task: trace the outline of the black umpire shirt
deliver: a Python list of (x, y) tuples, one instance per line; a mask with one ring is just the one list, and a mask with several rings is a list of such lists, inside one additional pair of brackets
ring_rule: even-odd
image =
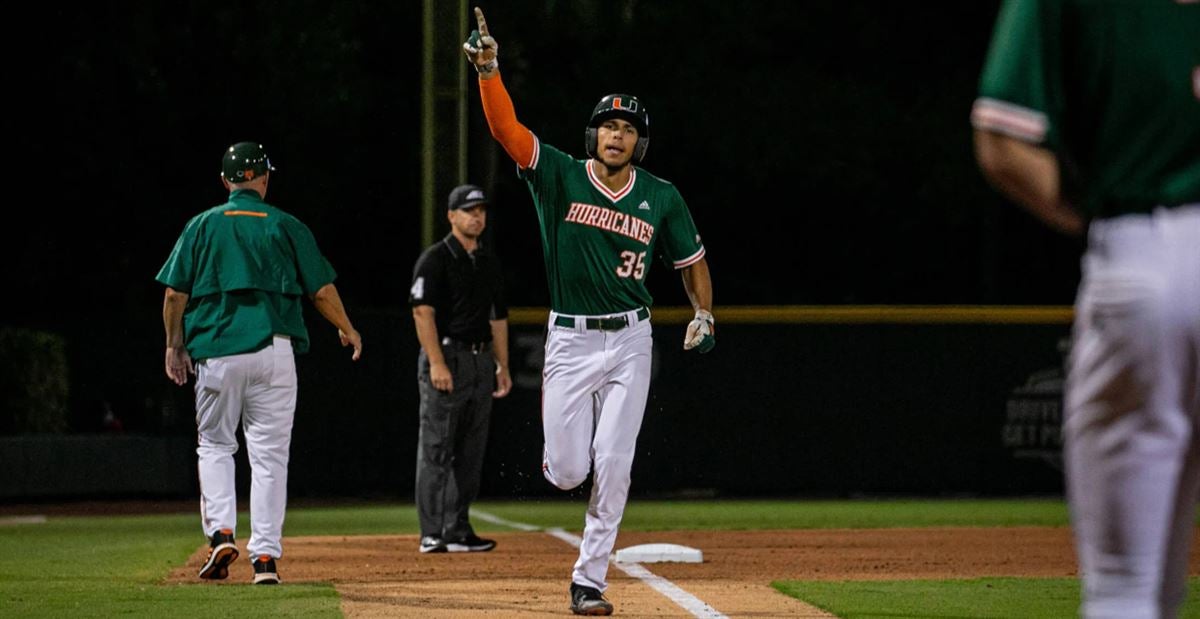
[(489, 321), (507, 318), (507, 309), (503, 297), (502, 274), (498, 260), (479, 243), (474, 253), (468, 253), (452, 233), (425, 250), (416, 262), (409, 300), (411, 306), (428, 305), (435, 309), (435, 322), (439, 339), (449, 337), (460, 342), (475, 344), (493, 340)]

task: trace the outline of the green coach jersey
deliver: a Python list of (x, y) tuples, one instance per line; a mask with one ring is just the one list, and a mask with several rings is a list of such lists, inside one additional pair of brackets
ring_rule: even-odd
[(1175, 0), (1006, 0), (999, 15), (971, 120), (976, 128), (995, 131), (1054, 150), (1060, 156), (1067, 181), (1079, 181), (1077, 207), (1088, 217), (1109, 217), (1200, 201), (1200, 3)]
[[(651, 261), (659, 254), (679, 269), (695, 264), (704, 256), (704, 248), (685, 202), (674, 185), (636, 167), (632, 168), (628, 185), (616, 192), (611, 191), (592, 174), (588, 160), (578, 160), (551, 146), (536, 142), (532, 165), (520, 172), (529, 185), (539, 218), (552, 309), (560, 313), (580, 315), (600, 315), (621, 312), (652, 305), (652, 299), (645, 285)], [(656, 255), (656, 243), (661, 237), (663, 246)]]
[(196, 360), (256, 351), (265, 347), (276, 333), (291, 336), (296, 353), (307, 352), (309, 341), (302, 313), (302, 296), (310, 296), (335, 279), (336, 273), (320, 252), (310, 229), (296, 218), (268, 204), (254, 190), (234, 190), (227, 203), (205, 211), (189, 221), (156, 279), (163, 284), (190, 295), (183, 319), (187, 352)]

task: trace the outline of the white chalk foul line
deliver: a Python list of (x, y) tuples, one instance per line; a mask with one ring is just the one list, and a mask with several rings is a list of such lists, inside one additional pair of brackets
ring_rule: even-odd
[(30, 524), (43, 524), (47, 522), (47, 517), (44, 515), (30, 515), (26, 516), (18, 516), (0, 517), (0, 526), (10, 526)]
[[(721, 613), (695, 596), (687, 592), (670, 581), (654, 574), (640, 564), (614, 561), (610, 559), (611, 563), (630, 576), (638, 579), (696, 617), (707, 619), (729, 619)], [(476, 510), (472, 510), (471, 514), (485, 521), (525, 531), (534, 531), (543, 530), (536, 526), (504, 519), (489, 513)], [(567, 532), (560, 528), (544, 529), (545, 533), (578, 548), (583, 541), (580, 537)]]
[(563, 541), (578, 549), (582, 543), (582, 538), (573, 534), (567, 532), (560, 528), (552, 528), (545, 531), (547, 534)]
[(539, 531), (541, 528), (534, 525), (516, 522), (499, 517), (490, 513), (477, 510), (472, 510), (471, 515), (487, 522), (520, 530), (527, 531)]
[(711, 619), (727, 619), (726, 616), (698, 598), (682, 589), (670, 581), (651, 572), (639, 563), (629, 563), (612, 561), (612, 564), (631, 576), (637, 578), (686, 610), (696, 617)]

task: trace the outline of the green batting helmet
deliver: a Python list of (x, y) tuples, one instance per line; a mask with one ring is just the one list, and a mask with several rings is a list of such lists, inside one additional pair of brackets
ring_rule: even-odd
[(649, 142), (649, 118), (646, 109), (635, 96), (624, 94), (611, 94), (602, 98), (595, 107), (585, 132), (585, 148), (589, 156), (599, 159), (598, 150), (598, 127), (610, 118), (620, 118), (634, 125), (638, 132), (638, 139), (634, 148), (633, 161), (640, 162), (644, 158)]
[(276, 169), (271, 164), (266, 152), (261, 144), (254, 142), (240, 142), (229, 147), (224, 154), (222, 176), (231, 183), (239, 183), (249, 181)]

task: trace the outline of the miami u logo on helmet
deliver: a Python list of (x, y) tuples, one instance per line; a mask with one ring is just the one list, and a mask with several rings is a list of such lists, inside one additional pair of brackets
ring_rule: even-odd
[(638, 109), (638, 103), (637, 99), (627, 99), (623, 97), (614, 97), (612, 100), (612, 109), (617, 109), (626, 111), (636, 113)]

